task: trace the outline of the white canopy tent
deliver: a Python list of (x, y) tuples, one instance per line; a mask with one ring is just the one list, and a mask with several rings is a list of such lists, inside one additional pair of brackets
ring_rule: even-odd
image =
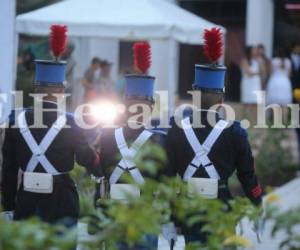
[(48, 35), (50, 25), (54, 24), (64, 24), (68, 25), (69, 32), (68, 33), (75, 45), (75, 57), (78, 66), (76, 70), (77, 76), (82, 76), (90, 61), (93, 56), (99, 56), (100, 58), (109, 60), (114, 64), (113, 71), (113, 77), (117, 78), (119, 63), (119, 42), (123, 40), (131, 41), (138, 40), (150, 40), (152, 47), (152, 66), (149, 72), (156, 77), (157, 90), (169, 90), (170, 100), (172, 105), (177, 86), (178, 60), (178, 42), (190, 44), (200, 44), (203, 42), (201, 33), (206, 29), (216, 25), (201, 18), (173, 4), (163, 0), (65, 0), (65, 1), (27, 13), (17, 16), (17, 32), (41, 36)]

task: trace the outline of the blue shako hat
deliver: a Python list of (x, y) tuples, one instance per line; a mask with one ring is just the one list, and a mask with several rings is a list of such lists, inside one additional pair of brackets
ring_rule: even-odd
[(67, 35), (66, 37), (67, 28), (66, 26), (58, 25), (52, 25), (51, 28), (50, 41), (50, 45), (52, 53), (55, 58), (54, 60), (35, 60), (35, 72), (34, 85), (39, 86), (65, 86), (65, 74), (66, 66), (67, 62), (58, 60), (65, 50), (67, 42)]
[(218, 61), (222, 55), (222, 50), (223, 44), (222, 40), (223, 35), (219, 28), (213, 28), (210, 30), (205, 30), (204, 35), (204, 53), (207, 58), (211, 64), (204, 65), (196, 64), (195, 67), (195, 78), (193, 86), (194, 89), (204, 91), (204, 92), (223, 93), (224, 91), (226, 67), (222, 65), (218, 65)]
[(195, 65), (195, 81), (193, 86), (196, 90), (197, 89), (205, 91), (220, 92), (224, 92), (225, 75), (226, 71), (226, 67), (224, 66), (215, 66), (215, 67), (207, 65)]
[(153, 101), (154, 91), (154, 87), (155, 77), (147, 75), (147, 73), (151, 65), (151, 50), (149, 42), (138, 42), (133, 45), (134, 57), (134, 66), (136, 70), (139, 74), (130, 74), (125, 76), (126, 82), (125, 94), (125, 98), (130, 99), (140, 99), (149, 100)]
[(126, 82), (125, 95), (127, 99), (142, 99), (153, 100), (154, 92), (154, 87), (155, 77), (147, 75), (143, 75), (133, 74), (131, 75), (127, 75), (125, 76)]
[(64, 86), (65, 80), (65, 76), (66, 62), (62, 61), (53, 61), (39, 60), (35, 60), (35, 76), (34, 83), (35, 85), (44, 86)]

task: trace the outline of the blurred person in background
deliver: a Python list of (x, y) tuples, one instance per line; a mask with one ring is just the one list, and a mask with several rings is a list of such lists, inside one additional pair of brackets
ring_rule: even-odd
[(255, 47), (250, 46), (246, 48), (245, 53), (245, 57), (242, 61), (241, 66), (242, 73), (241, 92), (241, 99), (242, 103), (249, 104), (254, 104), (257, 102), (257, 98), (255, 93), (254, 92), (262, 89), (261, 79), (259, 70), (258, 55), (258, 49)]
[(113, 81), (111, 77), (111, 71), (112, 63), (111, 63), (106, 60), (103, 60), (101, 66), (101, 72), (99, 80), (99, 84), (96, 88), (99, 95), (110, 95), (113, 93), (114, 85)]
[(25, 50), (22, 56), (22, 66), (23, 66), (25, 70), (29, 71), (33, 71), (35, 67), (34, 60), (35, 60), (35, 56), (31, 49), (29, 48)]
[(288, 118), (288, 109), (286, 105), (292, 103), (292, 85), (290, 80), (291, 70), (291, 63), (290, 59), (286, 57), (284, 48), (280, 48), (276, 50), (275, 55), (271, 62), (271, 67), (272, 73), (268, 82), (267, 89), (267, 104), (278, 104), (282, 106), (278, 108), (282, 108), (284, 121), (286, 122)]
[(119, 97), (122, 97), (125, 91), (125, 86), (126, 82), (125, 75), (128, 75), (132, 73), (130, 70), (131, 69), (124, 69), (119, 76), (119, 77), (114, 86), (114, 89), (116, 93)]
[(225, 101), (240, 102), (241, 86), (240, 87), (241, 79), (241, 70), (239, 65), (233, 62), (224, 63), (229, 66), (227, 68), (226, 81), (226, 86)]
[(84, 98), (84, 102), (88, 102), (96, 98), (97, 94), (96, 90), (98, 85), (100, 84), (100, 77), (101, 73), (102, 63), (101, 59), (97, 57), (94, 57), (91, 62), (91, 64), (87, 70), (85, 71), (84, 76), (82, 83), (85, 90)]
[(291, 78), (293, 89), (298, 88), (300, 88), (300, 43), (294, 43), (292, 46), (291, 50), (291, 54), (290, 57), (292, 65), (291, 72)]
[(260, 71), (260, 75), (262, 84), (262, 89), (265, 90), (266, 90), (268, 81), (270, 76), (271, 70), (271, 66), (270, 61), (266, 55), (265, 50), (265, 48), (263, 44), (259, 44), (257, 47), (258, 53), (258, 59)]

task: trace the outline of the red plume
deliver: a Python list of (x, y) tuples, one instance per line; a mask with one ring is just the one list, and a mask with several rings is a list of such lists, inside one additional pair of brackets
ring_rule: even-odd
[(52, 25), (51, 28), (50, 40), (50, 44), (52, 52), (56, 59), (65, 51), (67, 43), (67, 36), (66, 34), (67, 30), (67, 26), (63, 25)]
[(207, 28), (204, 32), (204, 48), (203, 46), (205, 56), (209, 59), (212, 64), (216, 64), (219, 59), (222, 55), (223, 42), (222, 41), (222, 33), (220, 28), (212, 28), (211, 30), (207, 30)]
[(147, 42), (138, 42), (133, 45), (134, 57), (134, 66), (144, 74), (146, 74), (151, 65), (151, 51), (150, 44)]

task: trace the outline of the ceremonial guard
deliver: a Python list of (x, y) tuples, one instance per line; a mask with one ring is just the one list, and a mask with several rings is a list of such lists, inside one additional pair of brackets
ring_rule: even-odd
[[(247, 133), (241, 126), (239, 122), (230, 122), (221, 118), (219, 113), (211, 109), (213, 105), (222, 104), (224, 95), (224, 82), (226, 67), (217, 63), (222, 54), (222, 34), (220, 29), (214, 28), (210, 30), (206, 30), (204, 36), (204, 53), (211, 63), (210, 65), (195, 65), (195, 79), (193, 87), (194, 91), (201, 91), (201, 109), (196, 111), (200, 118), (202, 124), (197, 124), (196, 120), (191, 116), (187, 116), (175, 124), (175, 119), (171, 121), (171, 127), (168, 132), (166, 144), (169, 161), (168, 171), (170, 175), (175, 175), (179, 174), (187, 184), (189, 197), (198, 194), (209, 199), (218, 198), (225, 202), (232, 198), (228, 186), (228, 179), (236, 172), (239, 180), (246, 195), (254, 204), (259, 205), (262, 199), (262, 191), (255, 174), (255, 165), (250, 146), (247, 137)], [(189, 228), (184, 225), (184, 222), (179, 222), (187, 243), (195, 241), (204, 242), (207, 240), (205, 234), (201, 234), (201, 226)]]
[[(41, 119), (45, 127), (32, 127), (35, 121), (36, 107), (25, 110), (16, 115), (16, 120), (11, 115), (9, 127), (5, 130), (6, 134), (3, 149), (2, 192), (2, 206), (7, 216), (12, 215), (14, 210), (14, 219), (19, 220), (37, 216), (45, 222), (54, 223), (61, 222), (68, 226), (76, 225), (79, 214), (79, 199), (75, 184), (69, 174), (74, 165), (74, 159), (81, 165), (87, 167), (94, 175), (99, 176), (98, 170), (99, 156), (85, 141), (82, 129), (77, 126), (73, 116), (58, 109), (59, 104), (53, 94), (64, 94), (65, 70), (66, 62), (58, 60), (66, 45), (66, 38), (67, 26), (52, 25), (51, 30), (51, 35), (50, 39), (52, 52), (55, 57), (53, 61), (36, 60), (36, 70), (34, 84), (35, 93), (44, 94), (44, 99), (40, 100), (43, 109)], [(21, 170), (21, 178), (18, 178), (18, 171)], [(21, 183), (18, 187), (18, 179)]]
[[(100, 143), (100, 151), (101, 153), (100, 166), (108, 183), (107, 193), (109, 198), (122, 202), (126, 200), (129, 195), (136, 198), (140, 196), (140, 191), (139, 186), (144, 184), (146, 177), (151, 178), (152, 176), (143, 169), (143, 166), (136, 165), (135, 159), (138, 154), (152, 143), (160, 145), (164, 144), (165, 135), (163, 132), (145, 128), (150, 119), (154, 104), (154, 85), (155, 77), (147, 75), (151, 61), (151, 57), (150, 45), (146, 42), (139, 42), (134, 44), (133, 48), (134, 52), (134, 65), (137, 72), (140, 73), (125, 76), (126, 83), (125, 90), (124, 102), (126, 109), (126, 116), (121, 126), (116, 128), (103, 128)], [(143, 246), (138, 246), (130, 248), (124, 244), (119, 245), (119, 249), (157, 249), (157, 237), (146, 236), (144, 240)], [(130, 113), (130, 109), (135, 105), (139, 106), (135, 113)], [(123, 177), (127, 175), (133, 180), (131, 185)], [(131, 115), (136, 117), (141, 116), (137, 120), (129, 119)], [(143, 115), (145, 110), (151, 111), (147, 115)], [(97, 187), (97, 191), (101, 190), (101, 184)], [(103, 194), (99, 194), (95, 197), (101, 197)]]

